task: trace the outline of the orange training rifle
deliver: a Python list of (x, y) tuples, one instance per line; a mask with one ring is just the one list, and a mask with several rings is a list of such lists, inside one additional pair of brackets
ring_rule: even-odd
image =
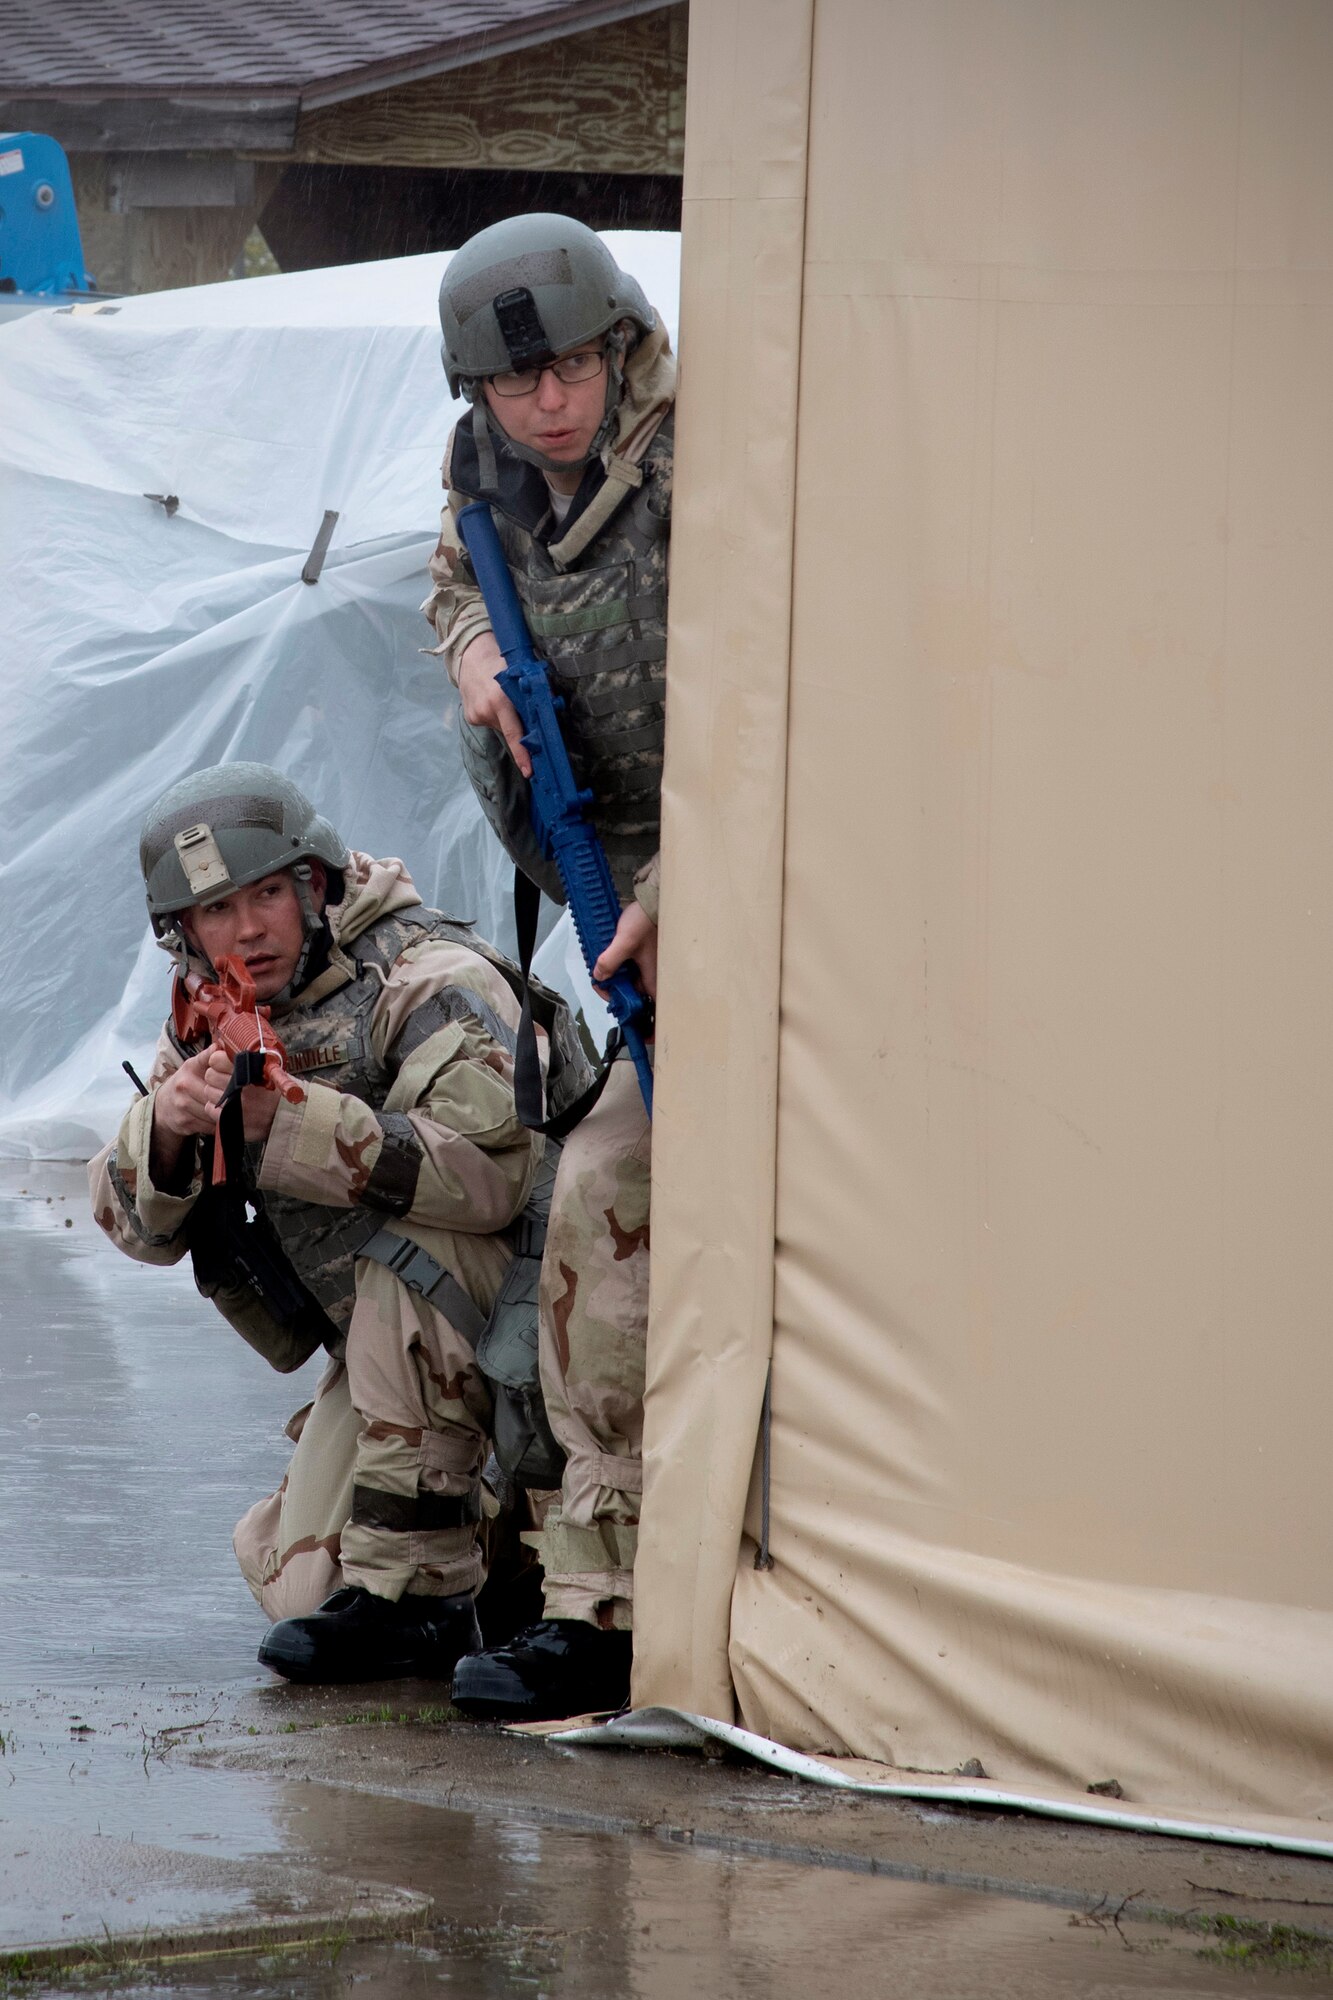
[(286, 1052), (270, 1025), (270, 1009), (257, 1003), (254, 982), (242, 959), (226, 954), (218, 959), (216, 982), (203, 979), (197, 972), (175, 979), (172, 997), (172, 1022), (178, 1039), (187, 1045), (208, 1035), (213, 1045), (232, 1057), (232, 1076), (219, 1106), (219, 1133), (214, 1149), (212, 1181), (219, 1186), (227, 1180), (226, 1153), (234, 1149), (223, 1140), (222, 1119), (234, 1103), (237, 1110), (228, 1116), (228, 1126), (240, 1121), (240, 1091), (252, 1085), (276, 1090), (290, 1102), (301, 1102), (304, 1093), (286, 1069)]

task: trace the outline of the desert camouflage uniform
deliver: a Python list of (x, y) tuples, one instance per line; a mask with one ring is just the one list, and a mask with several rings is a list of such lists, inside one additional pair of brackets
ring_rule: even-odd
[[(486, 491), (536, 645), (551, 662), (554, 686), (566, 697), (565, 734), (576, 776), (595, 795), (592, 811), (623, 904), (634, 896), (656, 923), (665, 687), (667, 567), (672, 487), (674, 365), (661, 321), (628, 357), (617, 434), (557, 524), (542, 474), (497, 446), (498, 491)], [(632, 1622), (632, 1577), (642, 1484), (641, 1447), (648, 1281), (650, 1129), (631, 1065), (619, 1063), (598, 1107), (564, 1142), (543, 1265), (540, 1333), (542, 1385), (552, 1430), (569, 1455), (561, 1496), (531, 1540), (544, 1562), (546, 1614), (629, 1628)], [(452, 680), (467, 645), (490, 626), (457, 530), (456, 514), (481, 492), (471, 425), (463, 422), (451, 436), (443, 467), (449, 499), (431, 569), (436, 588), (425, 604)], [(518, 865), (557, 900), (563, 900), (558, 875), (541, 856), (531, 831), (527, 789), (498, 735), (460, 722), (465, 763), (489, 821)]]
[(251, 1507), (236, 1526), (232, 1544), (245, 1579), (270, 1621), (309, 1615), (346, 1580), (342, 1566), (342, 1540), (352, 1512), (361, 1421), (352, 1403), (347, 1367), (344, 1361), (330, 1360), (311, 1402), (296, 1413), (285, 1428), (296, 1449), (278, 1490)]
[[(296, 1105), (280, 1097), (268, 1140), (248, 1150), (257, 1193), (288, 1254), (342, 1335), (300, 1439), (285, 1489), (245, 1517), (238, 1530), (238, 1554), (248, 1579), (272, 1617), (308, 1610), (341, 1578), (391, 1598), (476, 1589), (481, 1581), (479, 1475), (492, 1415), (491, 1394), (466, 1340), (446, 1317), (356, 1248), (386, 1222), (429, 1252), (487, 1312), (511, 1257), (502, 1232), (526, 1202), (543, 1146), (517, 1122), (512, 1096), (512, 1047), (519, 1009), (504, 975), (459, 929), (423, 909), (402, 863), (354, 855), (346, 899), (327, 913), (335, 944), (327, 965), (293, 1002), (274, 1005), (272, 1018), (304, 1094)], [(155, 1188), (150, 1173), (151, 1095), (132, 1104), (111, 1147), (89, 1165), (94, 1214), (110, 1238), (139, 1261), (169, 1265), (186, 1254), (185, 1223), (202, 1186), (198, 1174), (180, 1193)], [(252, 1298), (220, 1292), (214, 1301), (238, 1329), (281, 1367), (306, 1357), (283, 1353), (283, 1334)], [(169, 1031), (164, 1031), (149, 1080), (151, 1091), (184, 1060)]]

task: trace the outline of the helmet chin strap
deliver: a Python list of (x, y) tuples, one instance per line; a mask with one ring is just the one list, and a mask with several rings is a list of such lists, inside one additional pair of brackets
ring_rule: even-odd
[(170, 957), (177, 972), (183, 979), (188, 969), (190, 948), (182, 926), (177, 917), (159, 931), (154, 924), (154, 944)]
[(473, 435), (477, 450), (482, 491), (498, 491), (498, 479), (492, 438), (499, 438), (514, 456), (546, 473), (567, 473), (595, 460), (614, 433), (624, 386), (624, 363), (633, 329), (629, 322), (622, 322), (606, 336), (607, 384), (602, 421), (582, 458), (557, 460), (515, 440), (496, 417), (484, 392), (482, 378), (472, 378), (461, 385), (473, 407)]
[(302, 989), (314, 942), (327, 929), (325, 917), (315, 904), (312, 888), (312, 871), (308, 860), (294, 864), (290, 871), (301, 912), (304, 942), (290, 981), (273, 998), (278, 1001), (288, 1001)]

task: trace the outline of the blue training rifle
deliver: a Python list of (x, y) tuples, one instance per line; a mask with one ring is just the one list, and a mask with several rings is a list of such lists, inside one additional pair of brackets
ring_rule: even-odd
[[(564, 700), (552, 693), (547, 666), (534, 649), (489, 506), (477, 502), (460, 511), (458, 525), (484, 599), (496, 640), (507, 664), (496, 680), (518, 713), (533, 767), (530, 788), (532, 823), (545, 855), (557, 867), (589, 974), (615, 933), (622, 912), (604, 849), (588, 815), (594, 795), (577, 784), (558, 721)], [(644, 1035), (651, 1021), (652, 1005), (635, 984), (627, 962), (601, 989), (632, 1057), (647, 1110), (652, 1114), (653, 1074)]]

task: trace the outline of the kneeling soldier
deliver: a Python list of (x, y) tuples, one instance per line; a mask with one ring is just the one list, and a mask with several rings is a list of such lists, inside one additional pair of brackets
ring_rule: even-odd
[[(323, 1342), (333, 1355), (280, 1496), (251, 1510), (238, 1529), (237, 1551), (253, 1591), (275, 1616), (259, 1660), (290, 1679), (337, 1682), (417, 1674), (444, 1678), (481, 1643), (473, 1599), (484, 1577), (482, 1468), (492, 1436), (502, 1464), (490, 1485), (558, 1486), (562, 1456), (546, 1428), (536, 1387), (535, 1276), (553, 1163), (516, 1117), (511, 1086), (518, 971), (466, 927), (424, 907), (402, 863), (351, 852), (295, 785), (270, 767), (236, 763), (198, 772), (170, 788), (147, 815), (140, 850), (152, 927), (178, 964), (174, 1000), (144, 1095), (131, 1105), (115, 1141), (89, 1168), (94, 1214), (107, 1235), (137, 1261), (171, 1265), (190, 1253), (201, 1292), (279, 1369), (297, 1368)], [(587, 1074), (564, 1003), (542, 992), (552, 1075), (573, 1096)], [(323, 1490), (324, 1532), (291, 1533), (288, 1502)], [(222, 1046), (219, 985), (234, 1009)]]

